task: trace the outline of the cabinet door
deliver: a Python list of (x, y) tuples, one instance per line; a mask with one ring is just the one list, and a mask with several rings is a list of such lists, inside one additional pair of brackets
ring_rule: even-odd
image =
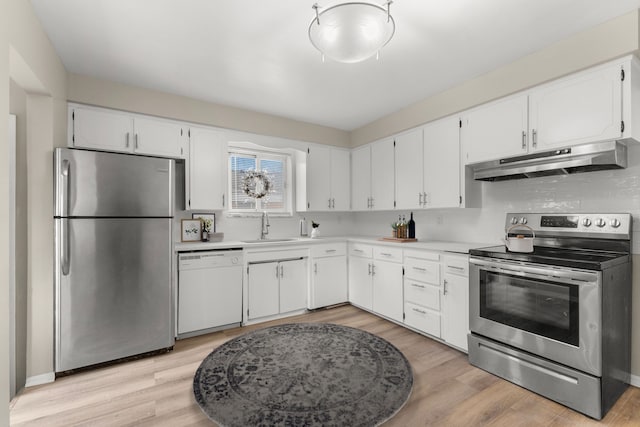
[(138, 154), (142, 154), (176, 158), (183, 158), (183, 141), (185, 141), (187, 129), (179, 124), (167, 121), (135, 117), (134, 120), (134, 130), (135, 134), (134, 141), (134, 152)]
[(190, 128), (189, 178), (186, 183), (188, 187), (188, 209), (215, 210), (220, 210), (224, 208), (224, 198), (226, 186), (226, 143), (222, 132), (199, 128)]
[(248, 279), (248, 318), (252, 319), (279, 314), (279, 282), (280, 270), (277, 262), (271, 263), (249, 264)]
[(402, 322), (403, 320), (403, 300), (402, 277), (402, 265), (395, 263), (379, 261), (375, 261), (373, 273), (373, 311), (389, 318)]
[(460, 170), (461, 164), (460, 157), (459, 122), (458, 118), (447, 118), (428, 125), (424, 127), (424, 190), (425, 194), (424, 201), (425, 208), (459, 207), (461, 191), (460, 184)]
[(530, 96), (530, 151), (544, 150), (585, 143), (617, 138), (622, 136), (621, 124), (622, 118), (622, 93), (621, 66), (615, 65), (569, 77), (533, 90)]
[(350, 210), (350, 156), (349, 151), (343, 150), (331, 149), (331, 187), (332, 209), (336, 210), (345, 211)]
[(371, 274), (372, 264), (372, 259), (350, 256), (348, 268), (349, 274), (348, 286), (349, 292), (349, 302), (368, 310), (372, 310), (372, 278)]
[(279, 296), (279, 310), (281, 314), (295, 310), (305, 309), (307, 306), (307, 295), (308, 291), (307, 274), (307, 262), (305, 258), (298, 260), (279, 262), (280, 289)]
[(318, 211), (325, 211), (330, 209), (331, 189), (330, 172), (331, 174), (331, 148), (315, 146), (309, 148), (307, 163), (307, 201), (309, 210)]
[(348, 300), (347, 291), (347, 263), (345, 255), (336, 257), (315, 258), (313, 262), (312, 281), (313, 281), (312, 306), (314, 308), (324, 307), (345, 302)]
[(467, 113), (462, 120), (461, 134), (465, 165), (527, 153), (526, 134), (528, 127), (528, 98), (526, 94), (520, 94), (478, 108)]
[[(399, 209), (418, 209), (423, 207), (423, 135), (422, 128), (409, 132), (396, 137), (395, 156), (395, 177), (396, 207)], [(432, 153), (439, 157), (440, 153)]]
[(371, 190), (373, 210), (390, 210), (394, 209), (395, 194), (394, 171), (394, 152), (393, 139), (389, 139), (371, 143)]
[(467, 350), (467, 335), (469, 331), (468, 300), (468, 277), (449, 274), (445, 274), (443, 279), (442, 318), (442, 338), (447, 342), (461, 349)]
[(73, 123), (73, 147), (90, 148), (109, 151), (128, 152), (132, 150), (134, 134), (133, 133), (133, 120), (132, 116), (127, 114), (118, 112), (79, 108), (75, 108), (71, 111)]
[(370, 209), (371, 187), (371, 148), (369, 144), (365, 146), (358, 148), (352, 151), (351, 158), (351, 206), (353, 211), (361, 211)]

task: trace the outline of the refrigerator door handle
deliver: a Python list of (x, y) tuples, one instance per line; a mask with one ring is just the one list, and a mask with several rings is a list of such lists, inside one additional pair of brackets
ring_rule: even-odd
[(65, 217), (68, 216), (69, 208), (70, 177), (70, 162), (67, 158), (62, 161), (61, 173), (63, 182), (61, 194), (61, 216)]
[(69, 274), (70, 261), (69, 232), (69, 227), (68, 223), (69, 219), (65, 218), (60, 218), (60, 234), (61, 256), (61, 270), (63, 275), (66, 276)]

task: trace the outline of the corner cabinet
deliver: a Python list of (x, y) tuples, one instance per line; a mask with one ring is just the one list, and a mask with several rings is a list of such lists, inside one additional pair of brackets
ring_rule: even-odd
[(185, 205), (187, 210), (221, 210), (225, 208), (225, 200), (227, 177), (227, 158), (226, 154), (227, 144), (224, 132), (203, 128), (193, 127), (188, 130), (189, 142), (189, 159), (187, 163), (187, 176), (185, 194)]
[(469, 164), (567, 147), (604, 140), (637, 138), (640, 132), (638, 118), (631, 114), (640, 107), (640, 86), (637, 82), (639, 70), (638, 61), (635, 57), (627, 57), (538, 86), (528, 91), (477, 107), (463, 114), (461, 136), (463, 151), (463, 163)]
[(74, 104), (69, 104), (68, 110), (69, 118), (69, 146), (81, 148), (174, 158), (186, 158), (187, 134), (187, 127), (182, 123), (169, 120), (158, 119), (136, 114)]
[(306, 168), (306, 174), (298, 174), (298, 184), (297, 211), (348, 211), (350, 207), (350, 154), (348, 150), (315, 145), (307, 149)]

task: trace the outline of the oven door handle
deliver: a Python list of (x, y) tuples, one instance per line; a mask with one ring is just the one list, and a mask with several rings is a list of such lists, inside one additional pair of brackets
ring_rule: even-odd
[(559, 279), (567, 283), (585, 282), (592, 283), (598, 281), (598, 273), (594, 272), (590, 272), (573, 270), (566, 270), (566, 271), (547, 268), (536, 267), (528, 265), (516, 264), (505, 262), (498, 262), (470, 256), (469, 263), (490, 270), (509, 273), (522, 276), (533, 275), (540, 277)]

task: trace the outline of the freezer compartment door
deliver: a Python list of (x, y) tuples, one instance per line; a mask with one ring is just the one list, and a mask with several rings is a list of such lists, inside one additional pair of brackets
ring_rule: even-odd
[(169, 347), (174, 344), (172, 294), (172, 280), (171, 219), (110, 219), (56, 219), (56, 261), (55, 265), (56, 285), (56, 373)]
[(174, 215), (175, 160), (123, 154), (101, 152), (64, 148), (56, 148), (54, 153), (55, 179), (55, 217), (169, 217)]

